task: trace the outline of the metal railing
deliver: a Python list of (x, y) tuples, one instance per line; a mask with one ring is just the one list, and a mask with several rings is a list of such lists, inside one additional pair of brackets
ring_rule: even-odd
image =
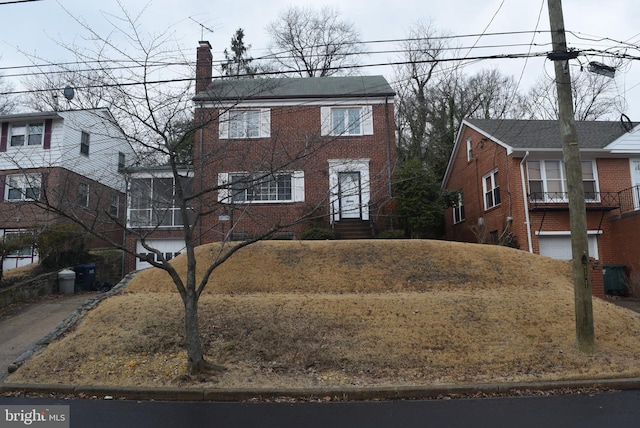
[(640, 209), (640, 186), (635, 186), (618, 192), (619, 196), (621, 214), (623, 213), (635, 211)]
[[(535, 209), (553, 206), (563, 206), (568, 204), (568, 192), (533, 192), (529, 194), (530, 209)], [(585, 202), (590, 206), (595, 206), (605, 208), (615, 209), (621, 207), (621, 192), (585, 192)]]

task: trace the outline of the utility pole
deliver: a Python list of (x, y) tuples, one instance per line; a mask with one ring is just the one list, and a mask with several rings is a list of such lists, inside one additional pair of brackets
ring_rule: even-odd
[(590, 277), (586, 213), (579, 147), (574, 117), (569, 60), (577, 56), (576, 52), (567, 51), (563, 14), (561, 0), (548, 0), (553, 52), (549, 57), (554, 60), (559, 111), (559, 119), (568, 193), (572, 252), (572, 267), (573, 273), (577, 344), (580, 351), (585, 352), (592, 352), (595, 347), (595, 340), (592, 301), (592, 290)]

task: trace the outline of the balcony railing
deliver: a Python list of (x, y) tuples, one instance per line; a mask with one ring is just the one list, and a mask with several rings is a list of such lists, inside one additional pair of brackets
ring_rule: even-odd
[(621, 214), (623, 213), (635, 211), (640, 210), (640, 186), (635, 186), (630, 188), (623, 190), (619, 192), (620, 208)]
[[(530, 209), (533, 211), (546, 210), (568, 210), (568, 192), (532, 192), (529, 196)], [(585, 192), (585, 201), (587, 210), (601, 210), (606, 211), (620, 208), (621, 204), (621, 192)]]

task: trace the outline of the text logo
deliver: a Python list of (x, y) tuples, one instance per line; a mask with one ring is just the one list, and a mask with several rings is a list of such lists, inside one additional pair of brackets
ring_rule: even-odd
[(22, 405), (15, 405), (11, 406), (0, 406), (0, 428), (35, 427), (48, 428), (52, 427), (59, 428), (70, 428), (70, 410), (69, 406), (61, 405)]

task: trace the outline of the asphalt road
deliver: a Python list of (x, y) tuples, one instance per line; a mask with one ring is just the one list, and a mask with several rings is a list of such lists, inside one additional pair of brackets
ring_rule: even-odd
[(8, 376), (7, 366), (14, 362), (20, 355), (53, 330), (57, 324), (63, 320), (82, 304), (94, 296), (94, 294), (79, 294), (70, 296), (56, 295), (41, 299), (35, 302), (16, 304), (2, 310), (0, 317), (0, 383)]
[(638, 427), (640, 423), (640, 390), (588, 395), (577, 395), (412, 401), (367, 402), (291, 403), (253, 403), (153, 402), (33, 399), (0, 397), (0, 427), (3, 423), (4, 405), (24, 406), (25, 412), (37, 406), (56, 405), (70, 405), (70, 427), (117, 428), (221, 427), (237, 428), (260, 427), (270, 428), (361, 427), (430, 427), (551, 428), (558, 427), (567, 428)]

